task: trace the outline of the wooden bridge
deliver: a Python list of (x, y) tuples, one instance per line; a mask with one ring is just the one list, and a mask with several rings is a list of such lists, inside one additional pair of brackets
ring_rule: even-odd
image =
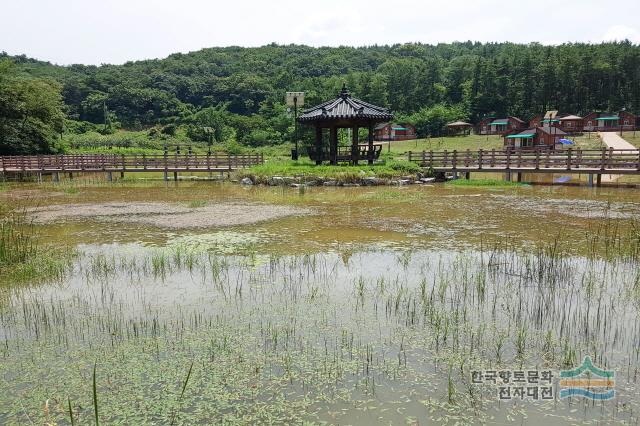
[(518, 150), (438, 151), (408, 152), (408, 160), (416, 163), (423, 167), (430, 168), (437, 172), (510, 172), (545, 173), (561, 173), (592, 174), (596, 175), (607, 174), (621, 175), (626, 174), (640, 174), (640, 150), (604, 148), (592, 150), (575, 149), (557, 150)]
[(211, 154), (181, 154), (125, 155), (101, 154), (15, 156), (0, 156), (0, 172), (7, 174), (16, 173), (90, 173), (105, 172), (109, 173), (116, 172), (164, 172), (166, 180), (168, 172), (173, 172), (176, 178), (178, 172), (227, 172), (264, 163), (263, 154), (243, 154), (235, 155), (219, 153)]

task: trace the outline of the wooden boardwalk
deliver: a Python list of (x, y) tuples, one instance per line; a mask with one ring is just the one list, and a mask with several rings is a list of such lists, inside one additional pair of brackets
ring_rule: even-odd
[(627, 174), (640, 174), (640, 149), (622, 149), (604, 148), (600, 150), (567, 149), (563, 150), (530, 150), (508, 151), (503, 150), (453, 151), (434, 151), (408, 152), (408, 160), (416, 163), (423, 167), (432, 169), (436, 172), (485, 172), (548, 173), (581, 174), (601, 175), (606, 174), (620, 175)]
[(0, 172), (7, 173), (51, 173), (66, 172), (70, 173), (123, 172), (225, 172), (256, 165), (263, 164), (264, 159), (262, 154), (243, 154), (235, 155), (215, 153), (210, 155), (185, 154), (165, 155), (124, 155), (102, 154), (54, 155), (20, 156), (0, 156)]

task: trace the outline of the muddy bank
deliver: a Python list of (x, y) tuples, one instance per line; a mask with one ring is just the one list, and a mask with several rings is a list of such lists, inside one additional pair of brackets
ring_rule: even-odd
[(215, 227), (224, 227), (240, 225), (246, 225), (296, 215), (306, 215), (312, 212), (308, 209), (286, 206), (252, 203), (219, 203), (195, 207), (190, 207), (178, 204), (150, 202), (118, 203), (53, 205), (30, 210), (34, 223), (42, 224), (68, 220), (92, 220), (111, 223), (129, 223), (153, 226), (162, 228), (177, 229)]

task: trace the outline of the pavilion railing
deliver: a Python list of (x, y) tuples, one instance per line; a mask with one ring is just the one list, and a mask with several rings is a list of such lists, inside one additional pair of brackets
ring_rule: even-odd
[[(330, 161), (331, 157), (331, 154), (328, 148), (324, 148), (318, 153), (315, 147), (309, 147), (307, 150), (310, 159), (314, 161)], [(341, 162), (352, 161), (352, 146), (346, 147), (339, 147), (336, 153), (337, 161)], [(357, 151), (357, 160), (362, 161), (369, 159), (369, 148), (367, 144), (359, 144)], [(382, 150), (382, 145), (373, 145), (373, 158), (374, 160), (379, 158)]]

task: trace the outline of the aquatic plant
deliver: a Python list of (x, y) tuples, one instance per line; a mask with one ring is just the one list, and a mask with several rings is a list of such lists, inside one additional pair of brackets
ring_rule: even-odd
[(38, 280), (48, 278), (54, 279), (61, 278), (69, 267), (73, 251), (64, 251), (53, 249), (49, 247), (41, 247), (38, 243), (38, 237), (35, 227), (29, 218), (25, 210), (17, 209), (12, 209), (0, 215), (0, 282), (24, 282), (30, 280)]

